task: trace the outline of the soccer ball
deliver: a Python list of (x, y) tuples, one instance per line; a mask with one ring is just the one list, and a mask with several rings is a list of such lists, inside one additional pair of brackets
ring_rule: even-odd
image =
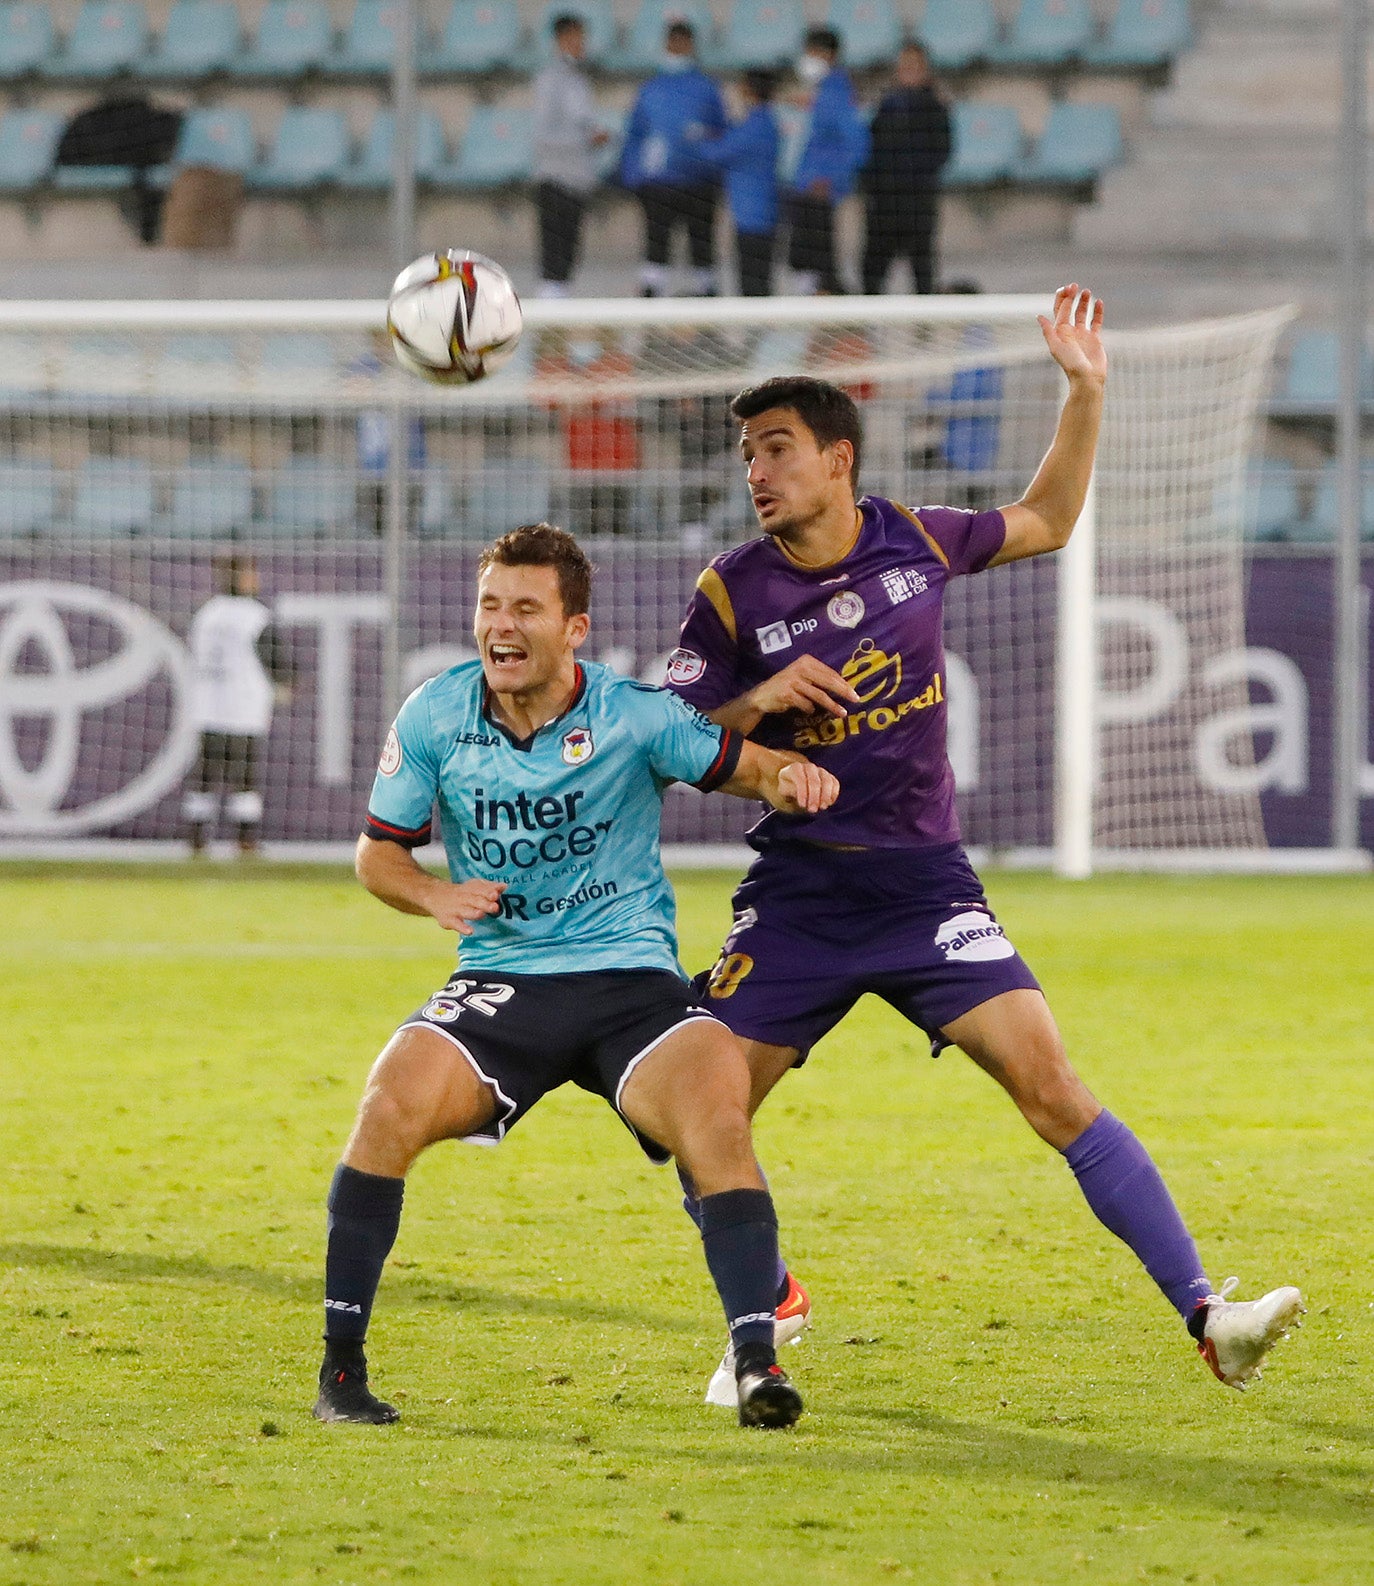
[(388, 302), (387, 326), (398, 362), (409, 371), (438, 384), (468, 384), (490, 376), (511, 358), (520, 338), (523, 322), (520, 303), (508, 274), (492, 260), (471, 251), (447, 250), (423, 256), (401, 272), (393, 285)]

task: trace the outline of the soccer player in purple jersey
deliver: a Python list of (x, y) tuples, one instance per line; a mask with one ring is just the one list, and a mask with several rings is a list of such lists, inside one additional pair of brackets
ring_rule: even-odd
[[(831, 808), (810, 818), (769, 812), (749, 835), (758, 855), (734, 897), (734, 925), (705, 984), (705, 1003), (747, 1043), (754, 1108), (867, 991), (877, 994), (929, 1035), (934, 1052), (956, 1045), (1001, 1084), (1039, 1137), (1063, 1154), (1094, 1214), (1133, 1250), (1185, 1323), (1219, 1380), (1241, 1389), (1304, 1307), (1297, 1288), (1282, 1287), (1251, 1303), (1233, 1303), (1213, 1292), (1193, 1242), (1151, 1157), (1127, 1126), (1103, 1109), (1071, 1066), (1044, 995), (993, 914), (961, 844), (946, 737), (947, 713), (941, 601), (948, 580), (1064, 547), (1082, 509), (1095, 457), (1107, 374), (1100, 299), (1071, 284), (1056, 293), (1053, 316), (1039, 318), (1045, 340), (1070, 386), (1051, 446), (1022, 499), (999, 510), (908, 509), (878, 496), (855, 498), (862, 434), (858, 409), (838, 387), (804, 377), (773, 379), (741, 393), (732, 404), (761, 536), (720, 556), (700, 576), (669, 671), (669, 685), (717, 722), (770, 747), (799, 750), (837, 775), (842, 791)], [(780, 1270), (778, 1320), (799, 1331), (810, 1308), (800, 1284)], [(707, 1395), (714, 1402), (732, 1403), (733, 1375), (719, 1371)]]

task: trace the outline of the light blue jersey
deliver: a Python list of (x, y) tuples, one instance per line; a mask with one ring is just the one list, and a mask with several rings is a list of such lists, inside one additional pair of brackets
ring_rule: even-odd
[(463, 968), (551, 974), (616, 969), (680, 969), (677, 958), (674, 899), (659, 854), (661, 807), (666, 786), (679, 780), (708, 791), (731, 778), (743, 742), (670, 692), (621, 677), (602, 664), (579, 664), (577, 690), (567, 712), (521, 741), (488, 714), (481, 662), (462, 663), (423, 684), (405, 701), (387, 738), (369, 803), (365, 835), (414, 847), (427, 839), (436, 802), (452, 880), (481, 879), (508, 883), (500, 914), (475, 922), (473, 935), (460, 941)]

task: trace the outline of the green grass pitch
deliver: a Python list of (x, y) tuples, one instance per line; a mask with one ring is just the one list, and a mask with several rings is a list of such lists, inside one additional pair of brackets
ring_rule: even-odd
[[(101, 872), (10, 867), (1, 871), (4, 1133), (0, 1245), (0, 1586), (165, 1581), (679, 1586), (1179, 1582), (1273, 1586), (1374, 1581), (1374, 1307), (1369, 1230), (1374, 1224), (1374, 887), (1368, 879), (991, 879), (998, 912), (1046, 985), (1081, 1071), (1156, 1153), (1217, 1281), (1239, 1272), (1245, 1297), (1290, 1280), (1307, 1291), (1310, 1317), (1251, 1394), (1223, 1390), (1128, 1252), (1091, 1220), (1062, 1161), (1038, 1143), (991, 1084), (956, 1052), (933, 1064), (918, 1033), (866, 1003), (771, 1100), (758, 1127), (792, 1262), (813, 1291), (817, 1325), (786, 1359), (809, 1405), (794, 1433), (745, 1433), (699, 1400), (722, 1343), (722, 1321), (671, 1173), (650, 1169), (604, 1105), (571, 1090), (546, 1101), (497, 1153), (450, 1145), (421, 1160), (373, 1324), (373, 1377), (405, 1415), (395, 1429), (324, 1428), (308, 1416), (318, 1347), (323, 1195), (368, 1064), (396, 1021), (445, 978), (451, 947), (433, 926), (385, 910), (342, 874)], [(727, 922), (728, 877), (679, 877), (685, 962), (706, 963)]]

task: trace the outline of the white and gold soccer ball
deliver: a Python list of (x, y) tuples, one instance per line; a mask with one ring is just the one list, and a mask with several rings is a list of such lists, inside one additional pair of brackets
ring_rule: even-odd
[(523, 329), (521, 304), (509, 277), (498, 264), (478, 253), (456, 249), (427, 254), (400, 272), (388, 299), (387, 327), (398, 362), (409, 371), (434, 383), (467, 384), (486, 378), (502, 367), (513, 355)]

